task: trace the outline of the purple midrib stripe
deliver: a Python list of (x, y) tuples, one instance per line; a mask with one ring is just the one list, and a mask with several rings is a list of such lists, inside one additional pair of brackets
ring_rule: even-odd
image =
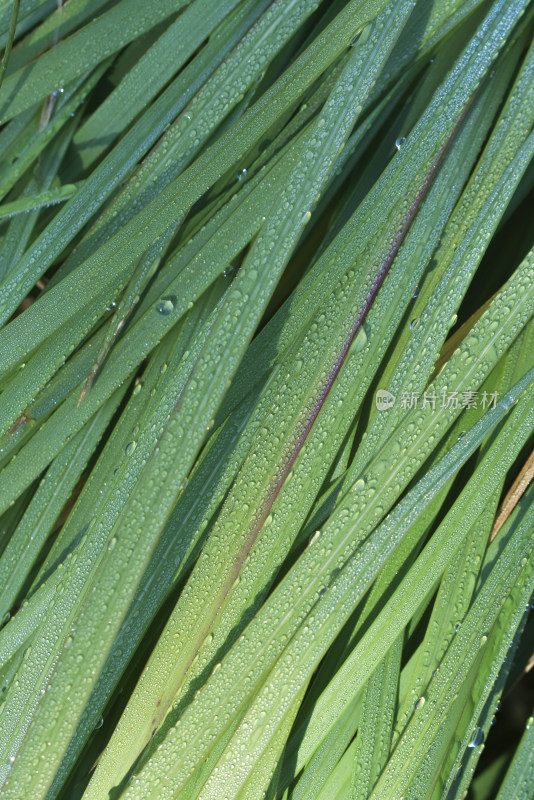
[[(431, 184), (436, 172), (476, 94), (476, 92), (466, 106), (427, 174), (402, 224), (397, 232), (377, 274), (373, 284), (365, 299), (343, 346), (331, 369), (330, 374), (318, 393), (305, 422), (300, 425), (296, 439), (282, 461), (266, 493), (263, 501), (249, 529), (249, 534), (245, 540), (234, 562), (219, 598), (217, 607), (211, 610), (200, 634), (197, 645), (184, 670), (185, 675), (196, 657), (218, 614), (226, 598), (229, 594), (286, 480), (319, 414), (348, 354), (351, 344), (362, 326), (384, 280), (414, 218)], [(157, 724), (163, 717), (170, 701), (160, 705), (160, 713), (154, 715), (153, 724)]]

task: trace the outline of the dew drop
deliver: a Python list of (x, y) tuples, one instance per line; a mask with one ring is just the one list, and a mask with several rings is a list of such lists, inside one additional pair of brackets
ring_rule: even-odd
[(244, 169), (239, 170), (237, 174), (237, 178), (239, 181), (244, 180), (247, 174), (247, 170), (246, 168), (242, 168)]
[(514, 397), (509, 394), (505, 394), (502, 399), (502, 404), (505, 409), (510, 408), (515, 402)]
[(100, 729), (103, 725), (104, 721), (103, 716), (100, 716), (95, 726), (94, 730), (96, 730)]
[(410, 323), (410, 330), (415, 330), (418, 324), (418, 319), (414, 318), (416, 319), (412, 319)]
[(131, 441), (126, 445), (125, 450), (125, 454), (128, 455), (132, 454), (136, 447), (136, 443), (135, 441)]
[(362, 491), (365, 487), (365, 481), (363, 478), (359, 478), (354, 485), (353, 490), (357, 492), (358, 492)]
[(414, 710), (418, 710), (423, 707), (426, 701), (424, 696), (421, 696), (416, 702), (414, 706)]
[(395, 147), (398, 149), (396, 150), (400, 150), (400, 149), (406, 140), (406, 137), (399, 137), (395, 142)]
[(156, 308), (157, 312), (163, 316), (168, 316), (174, 311), (176, 302), (176, 297), (169, 296), (163, 298), (156, 304)]
[(365, 348), (368, 340), (366, 331), (364, 326), (361, 327), (353, 341), (350, 347), (350, 354), (355, 354), (361, 351)]
[(473, 733), (473, 735), (468, 745), (469, 748), (475, 748), (479, 746), (483, 742), (484, 738), (484, 733), (482, 728), (476, 727)]

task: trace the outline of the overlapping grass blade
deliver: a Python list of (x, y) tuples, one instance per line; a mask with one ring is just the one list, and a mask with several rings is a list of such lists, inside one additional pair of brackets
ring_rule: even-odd
[(51, 50), (46, 51), (26, 66), (22, 67), (5, 81), (0, 94), (0, 121), (4, 122), (31, 107), (51, 93), (61, 89), (71, 81), (77, 78), (119, 50), (127, 43), (186, 6), (191, 0), (162, 0), (155, 6), (148, 7), (139, 0), (122, 0), (122, 1), (58, 44)]
[[(0, 602), (0, 793), (7, 798), (165, 800), (266, 800), (460, 799), (471, 784), (499, 700), (528, 664), (529, 594), (532, 590), (532, 490), (525, 490), (532, 436), (534, 259), (525, 210), (532, 187), (532, 4), (526, 0), (402, 1), (186, 0), (141, 8), (138, 0), (0, 1), (0, 42), (6, 43), (15, 6), (20, 5), (1, 100), (5, 122), (0, 134), (1, 207), (16, 216), (0, 219)], [(496, 796), (500, 778), (496, 761), (474, 785), (488, 798)], [(516, 757), (528, 772), (523, 746)]]
[(502, 785), (497, 796), (497, 800), (527, 800), (531, 785), (534, 778), (534, 735), (532, 731), (534, 730), (533, 718), (532, 716), (528, 719), (521, 742), (516, 752), (510, 765)]

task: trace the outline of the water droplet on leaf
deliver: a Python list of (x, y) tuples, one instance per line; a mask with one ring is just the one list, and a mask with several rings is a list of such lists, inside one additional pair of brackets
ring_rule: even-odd
[(174, 311), (176, 300), (176, 298), (170, 296), (161, 299), (156, 305), (157, 312), (163, 316), (166, 316), (170, 314)]
[(478, 727), (474, 730), (471, 740), (468, 745), (469, 748), (475, 748), (479, 746), (483, 742), (484, 738), (484, 733), (482, 728)]

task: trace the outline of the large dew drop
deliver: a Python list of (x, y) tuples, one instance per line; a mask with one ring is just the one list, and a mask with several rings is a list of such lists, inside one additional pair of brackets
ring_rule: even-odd
[(475, 748), (479, 746), (483, 742), (484, 738), (484, 733), (482, 728), (478, 727), (474, 730), (471, 740), (468, 745), (469, 748)]
[(156, 305), (157, 312), (163, 316), (167, 316), (171, 314), (174, 310), (175, 306), (176, 298), (172, 297), (165, 297), (160, 300)]
[(367, 334), (365, 327), (361, 327), (353, 341), (350, 347), (350, 354), (352, 355), (357, 353), (363, 350), (367, 344), (368, 339)]

